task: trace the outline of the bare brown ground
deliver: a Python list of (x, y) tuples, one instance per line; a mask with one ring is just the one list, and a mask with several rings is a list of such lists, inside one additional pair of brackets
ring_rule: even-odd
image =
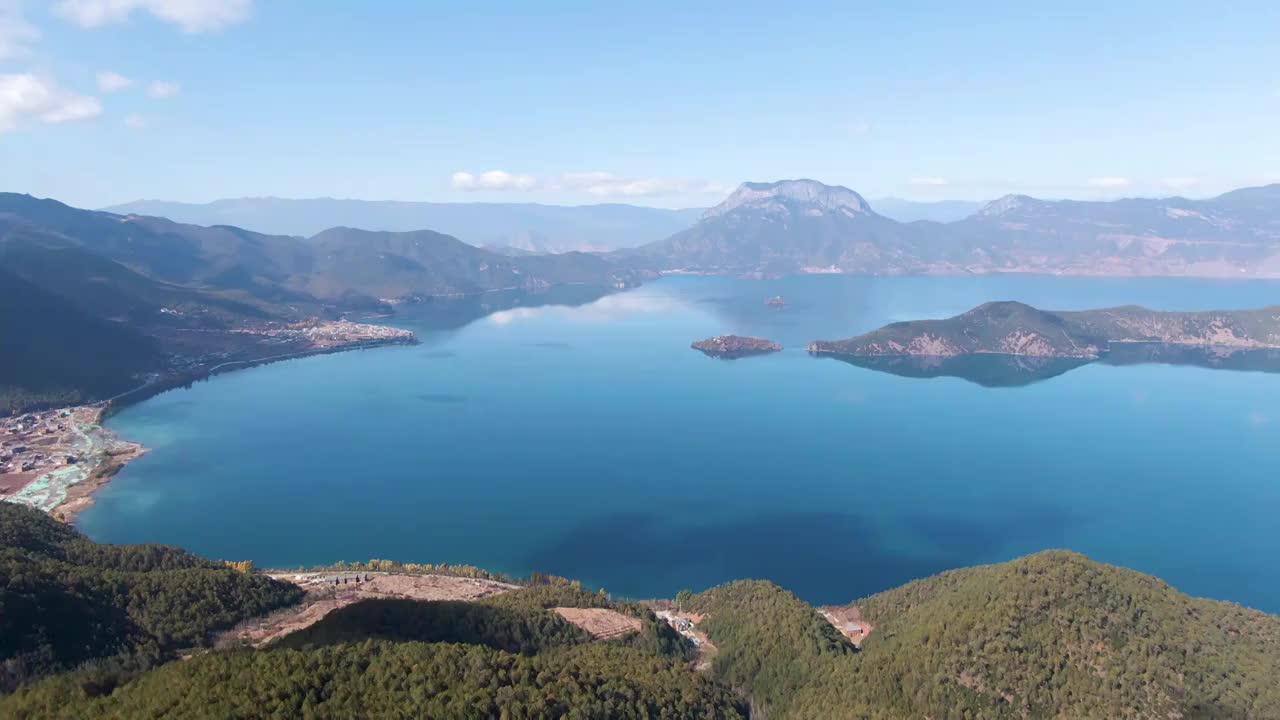
[(648, 600), (644, 604), (654, 611), (660, 620), (666, 622), (681, 635), (695, 644), (698, 653), (693, 664), (695, 670), (701, 672), (710, 671), (713, 659), (718, 651), (706, 633), (696, 627), (707, 616), (698, 613), (681, 611), (672, 600)]
[(641, 621), (637, 618), (622, 614), (614, 610), (599, 608), (576, 608), (558, 607), (552, 609), (567, 621), (581, 628), (598, 640), (609, 640), (616, 639), (641, 629)]
[[(315, 573), (302, 575), (286, 574), (271, 575), (276, 579), (298, 584), (307, 591), (302, 603), (240, 624), (220, 636), (217, 642), (219, 646), (242, 643), (260, 646), (315, 623), (334, 610), (362, 600), (376, 598), (400, 598), (429, 601), (457, 600), (472, 601), (515, 589), (514, 585), (488, 580), (446, 576), (373, 573)], [(347, 584), (333, 585), (334, 578), (348, 578)], [(371, 578), (366, 582), (354, 583), (356, 576)]]
[(24, 487), (39, 476), (40, 472), (17, 472), (13, 473), (0, 474), (0, 494), (7, 494), (15, 492)]
[(847, 606), (825, 606), (820, 609), (822, 616), (840, 632), (857, 646), (872, 632), (873, 626), (863, 618), (860, 607), (855, 605)]

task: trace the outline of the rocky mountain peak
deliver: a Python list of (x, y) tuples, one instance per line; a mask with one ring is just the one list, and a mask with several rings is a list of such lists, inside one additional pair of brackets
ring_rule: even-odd
[(798, 209), (809, 214), (843, 213), (847, 215), (872, 214), (871, 206), (857, 192), (841, 186), (831, 186), (809, 179), (796, 179), (768, 183), (744, 182), (725, 201), (710, 209), (703, 215), (703, 219), (721, 216), (743, 208), (769, 212), (788, 212)]
[(1040, 201), (1026, 195), (1009, 194), (988, 203), (979, 210), (978, 215), (986, 217), (996, 217), (1027, 208)]

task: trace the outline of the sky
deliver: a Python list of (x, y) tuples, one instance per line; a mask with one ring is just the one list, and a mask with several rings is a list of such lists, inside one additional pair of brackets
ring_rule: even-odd
[(806, 177), (853, 188), (868, 197), (987, 200), (1013, 191), (1042, 197), (1209, 196), (1234, 188), (1280, 181), (1280, 2), (1138, 2), (754, 2), (434, 2), (420, 0), (0, 0), (0, 190), (52, 197), (86, 208), (147, 198), (199, 202), (228, 197), (261, 196), (575, 204), (618, 202), (669, 207), (714, 205), (740, 182)]

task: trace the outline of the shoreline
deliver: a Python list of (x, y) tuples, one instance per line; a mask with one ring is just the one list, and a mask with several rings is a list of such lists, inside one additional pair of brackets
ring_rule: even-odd
[(156, 380), (97, 403), (36, 411), (46, 413), (69, 413), (72, 421), (70, 431), (79, 453), (77, 462), (41, 472), (12, 491), (0, 496), (0, 501), (30, 505), (65, 523), (73, 524), (79, 513), (92, 506), (96, 492), (111, 481), (128, 463), (150, 451), (140, 443), (122, 438), (105, 426), (105, 422), (117, 412), (168, 391), (187, 387), (221, 374), (274, 363), (314, 356), (400, 345), (414, 345), (419, 343), (415, 334), (357, 341), (347, 344), (315, 348), (272, 356), (224, 362), (196, 373), (185, 373)]

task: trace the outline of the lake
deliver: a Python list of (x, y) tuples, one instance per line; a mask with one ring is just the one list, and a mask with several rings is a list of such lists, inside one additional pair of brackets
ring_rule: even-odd
[[(212, 557), (289, 567), (374, 558), (471, 564), (520, 576), (535, 570), (564, 575), (627, 597), (665, 596), (742, 577), (769, 578), (816, 604), (844, 602), (938, 571), (1062, 547), (1159, 576), (1184, 591), (1280, 612), (1280, 369), (1267, 358), (1228, 363), (1202, 355), (1167, 364), (1144, 360), (1065, 366), (999, 361), (974, 365), (862, 367), (805, 353), (809, 340), (848, 337), (896, 320), (950, 316), (992, 299), (1018, 300), (1055, 311), (1135, 303), (1163, 309), (1246, 308), (1280, 303), (1280, 283), (1158, 279), (1098, 279), (1019, 276), (916, 278), (809, 276), (760, 281), (713, 277), (673, 277), (603, 298), (585, 288), (430, 302), (403, 308), (392, 322), (417, 331), (423, 344), (312, 357), (226, 374), (127, 408), (108, 423), (118, 434), (152, 448), (107, 485), (77, 524), (97, 541), (172, 543)], [(781, 354), (730, 361), (712, 360), (689, 348), (689, 342), (722, 332), (765, 336), (786, 346)], [(783, 309), (765, 306), (774, 294), (787, 298)]]

